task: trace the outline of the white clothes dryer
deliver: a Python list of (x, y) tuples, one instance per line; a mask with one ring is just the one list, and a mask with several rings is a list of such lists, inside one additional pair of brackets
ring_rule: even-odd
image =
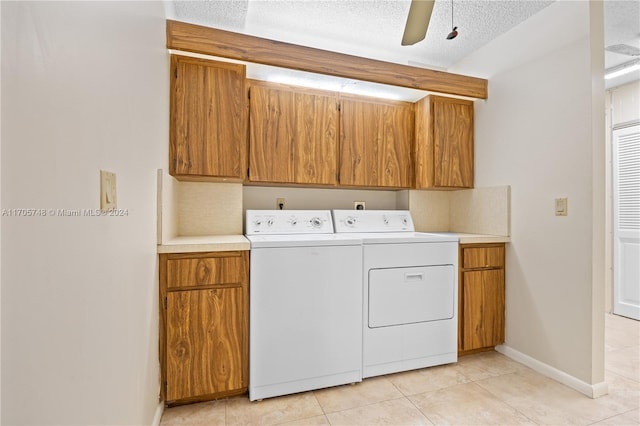
[(458, 321), (457, 312), (458, 290), (458, 238), (451, 235), (415, 232), (410, 211), (350, 210), (333, 210), (335, 228), (338, 235), (353, 235), (363, 240), (363, 377), (368, 377), (449, 363), (457, 362), (457, 341)]

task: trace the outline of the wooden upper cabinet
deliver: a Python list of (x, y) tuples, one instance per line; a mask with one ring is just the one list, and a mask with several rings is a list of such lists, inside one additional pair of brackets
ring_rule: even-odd
[(403, 102), (344, 97), (341, 100), (341, 124), (340, 147), (341, 151), (340, 184), (350, 186), (402, 188), (410, 188), (413, 184), (413, 167), (411, 155), (414, 131), (414, 118), (413, 103)]
[(246, 176), (247, 102), (245, 83), (245, 65), (236, 64), (172, 55), (171, 60), (170, 153), (169, 173), (178, 178), (191, 179), (219, 178), (242, 181)]
[(337, 185), (338, 108), (336, 96), (331, 92), (321, 92), (310, 89), (294, 88), (277, 84), (252, 81), (250, 91), (250, 162), (249, 181), (257, 182), (288, 183), (322, 185)]
[(415, 103), (415, 152), (416, 188), (472, 188), (474, 183), (474, 144), (473, 140), (474, 120), (473, 102), (465, 100), (430, 95)]

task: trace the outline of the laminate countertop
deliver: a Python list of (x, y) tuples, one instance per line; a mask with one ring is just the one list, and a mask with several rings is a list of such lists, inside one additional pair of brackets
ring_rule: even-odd
[[(179, 253), (202, 252), (229, 251), (243, 251), (250, 250), (250, 241), (242, 235), (214, 235), (210, 236), (183, 236), (173, 238), (158, 246), (157, 253)], [(510, 237), (491, 235), (448, 232), (435, 232), (441, 234), (450, 234), (458, 237), (460, 244), (508, 243), (510, 242)]]
[(229, 251), (245, 251), (250, 250), (250, 242), (242, 235), (214, 235), (210, 236), (182, 236), (173, 238), (158, 246), (157, 253), (179, 253), (202, 252)]
[(458, 236), (460, 244), (474, 244), (497, 243), (509, 243), (511, 240), (509, 236), (486, 235), (484, 234), (458, 233), (452, 232), (443, 234), (450, 234)]

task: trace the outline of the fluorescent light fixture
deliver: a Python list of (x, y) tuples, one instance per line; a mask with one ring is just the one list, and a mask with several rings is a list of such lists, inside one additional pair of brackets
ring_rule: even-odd
[(271, 74), (266, 77), (267, 81), (283, 84), (299, 86), (323, 90), (367, 96), (387, 99), (400, 100), (402, 97), (398, 94), (391, 91), (379, 88), (374, 84), (368, 84), (350, 80), (343, 80), (327, 78), (312, 78), (300, 77), (289, 74)]
[(614, 67), (605, 71), (605, 79), (612, 79), (632, 72), (640, 69), (640, 59), (635, 61), (631, 61), (616, 67)]
[(340, 91), (341, 86), (338, 82), (320, 79), (313, 79), (286, 74), (273, 74), (266, 77), (267, 81), (281, 84), (299, 86), (330, 91)]

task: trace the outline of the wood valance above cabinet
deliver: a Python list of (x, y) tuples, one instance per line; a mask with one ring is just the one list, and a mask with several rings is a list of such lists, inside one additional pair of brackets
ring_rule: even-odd
[(488, 82), (486, 79), (382, 61), (281, 42), (233, 32), (178, 21), (166, 20), (166, 45), (168, 49), (179, 50), (235, 60), (309, 72), (416, 89), (445, 94), (486, 99)]

